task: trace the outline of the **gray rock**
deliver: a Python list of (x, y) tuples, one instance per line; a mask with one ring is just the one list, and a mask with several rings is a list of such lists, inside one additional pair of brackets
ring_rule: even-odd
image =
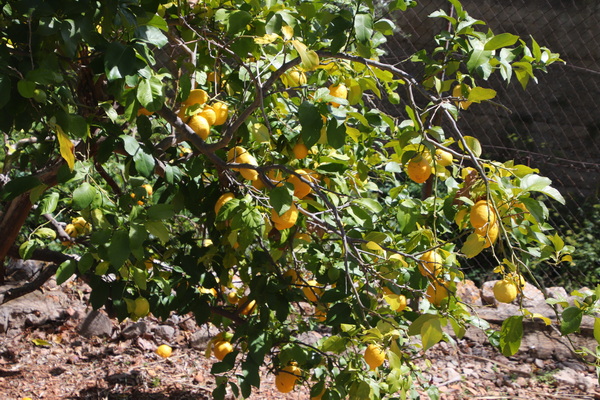
[(6, 276), (15, 281), (27, 281), (39, 273), (46, 263), (44, 262), (33, 260), (9, 259), (6, 272)]
[(154, 334), (159, 338), (164, 340), (168, 342), (172, 341), (174, 337), (176, 332), (175, 328), (169, 325), (160, 325), (153, 329)]
[(138, 337), (144, 334), (147, 330), (147, 326), (145, 322), (143, 321), (139, 321), (137, 322), (132, 324), (126, 327), (122, 332), (122, 336), (126, 339), (130, 339)]
[(195, 349), (202, 351), (206, 350), (207, 346), (211, 339), (215, 336), (220, 332), (217, 328), (212, 325), (204, 325), (198, 330), (192, 334), (189, 340), (189, 346)]
[(80, 334), (87, 338), (108, 336), (109, 338), (112, 334), (113, 328), (113, 324), (109, 317), (104, 313), (98, 310), (92, 310), (86, 317), (81, 324), (78, 329)]
[(570, 368), (566, 368), (559, 371), (553, 375), (554, 379), (559, 383), (562, 384), (576, 387), (582, 390), (586, 390), (588, 392), (592, 391), (596, 384), (596, 380), (588, 376), (582, 374)]
[(497, 304), (497, 302), (495, 298), (493, 293), (493, 289), (494, 285), (497, 281), (489, 281), (484, 283), (481, 289), (481, 299), (483, 303), (484, 304), (493, 305)]
[[(21, 329), (26, 326), (38, 326), (50, 321), (56, 321), (68, 317), (66, 311), (69, 302), (67, 297), (62, 291), (50, 291), (44, 293), (40, 291), (34, 291), (16, 299), (10, 301), (0, 306), (0, 332), (4, 333), (11, 329)], [(12, 288), (9, 285), (0, 287), (0, 293)]]

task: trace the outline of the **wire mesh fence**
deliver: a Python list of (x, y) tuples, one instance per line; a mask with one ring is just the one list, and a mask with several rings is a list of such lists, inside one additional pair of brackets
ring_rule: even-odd
[[(463, 8), (473, 17), (484, 21), (495, 34), (506, 32), (518, 35), (529, 44), (532, 36), (540, 45), (560, 54), (565, 63), (552, 65), (547, 74), (538, 74), (538, 84), (531, 82), (525, 92), (515, 79), (509, 86), (492, 76), (486, 85), (498, 91), (496, 101), (508, 109), (488, 104), (471, 107), (459, 121), (462, 131), (481, 139), (485, 157), (500, 160), (513, 160), (539, 169), (541, 174), (549, 177), (567, 200), (565, 208), (554, 201), (550, 203), (553, 224), (572, 242), (579, 247), (574, 266), (561, 265), (558, 269), (547, 266), (537, 270), (538, 277), (548, 286), (569, 283), (573, 286), (600, 283), (600, 242), (596, 242), (596, 233), (600, 233), (599, 211), (596, 205), (600, 186), (600, 44), (600, 2), (585, 0), (515, 0), (504, 2), (492, 0), (462, 0)], [(442, 9), (451, 14), (451, 4), (445, 0), (420, 0), (416, 7), (394, 16), (400, 30), (388, 43), (386, 61), (400, 64), (416, 51), (424, 48), (430, 50), (436, 45), (432, 39), (436, 33), (449, 28), (445, 20), (428, 18), (432, 12)], [(492, 260), (480, 259), (471, 267), (480, 272), (494, 269), (481, 265)]]

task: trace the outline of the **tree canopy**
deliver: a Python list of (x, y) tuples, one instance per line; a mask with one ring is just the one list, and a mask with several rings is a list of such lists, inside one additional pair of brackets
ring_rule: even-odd
[[(485, 84), (492, 74), (524, 88), (560, 57), (531, 38), (492, 32), (465, 11), (458, 0), (448, 0), (454, 12), (439, 11), (430, 16), (447, 20), (448, 30), (435, 35), (435, 49), (416, 53), (399, 65), (386, 64), (382, 44), (397, 31), (393, 15), (416, 5), (415, 1), (264, 1), (8, 0), (0, 9), (0, 124), (3, 137), (0, 190), (0, 260), (31, 258), (50, 262), (38, 280), (3, 295), (2, 303), (28, 291), (55, 273), (59, 284), (77, 274), (92, 286), (91, 304), (123, 319), (192, 313), (199, 324), (211, 323), (222, 329), (214, 349), (215, 398), (223, 398), (227, 386), (246, 397), (260, 384), (259, 367), (267, 365), (282, 391), (293, 390), (295, 384), (308, 384), (315, 399), (396, 398), (414, 395), (414, 381), (426, 387), (412, 359), (441, 340), (450, 340), (441, 328), (450, 324), (459, 338), (469, 324), (480, 327), (506, 355), (519, 350), (522, 319), (538, 317), (525, 310), (506, 321), (499, 333), (473, 314), (455, 292), (465, 278), (460, 264), (484, 251), (491, 255), (499, 281), (497, 299), (510, 302), (520, 293), (528, 271), (543, 262), (568, 262), (570, 249), (549, 226), (545, 199), (562, 202), (561, 194), (533, 167), (484, 158), (476, 133), (462, 133), (456, 121), (468, 117), (469, 109), (494, 103), (496, 93)], [(575, 332), (582, 315), (594, 309), (576, 306), (563, 325), (564, 333)], [(306, 343), (304, 333), (324, 328), (328, 334), (316, 344)], [(416, 64), (423, 75), (411, 75), (405, 66)]]

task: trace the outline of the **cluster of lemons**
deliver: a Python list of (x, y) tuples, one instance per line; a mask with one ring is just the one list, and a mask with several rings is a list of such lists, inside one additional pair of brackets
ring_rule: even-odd
[(416, 183), (420, 184), (427, 181), (436, 169), (435, 166), (443, 167), (447, 167), (453, 164), (453, 157), (451, 153), (442, 149), (436, 149), (435, 153), (433, 157), (429, 151), (425, 151), (418, 153), (410, 159), (406, 165), (406, 172), (409, 178)]
[[(92, 225), (86, 221), (83, 217), (77, 217), (72, 219), (72, 222), (66, 225), (64, 229), (65, 233), (67, 233), (71, 238), (75, 238), (79, 236), (86, 235), (90, 234), (92, 230)], [(68, 241), (61, 242), (63, 246), (70, 247), (74, 242)]]
[(218, 101), (211, 104), (207, 104), (209, 100), (208, 93), (202, 89), (193, 89), (186, 100), (182, 102), (178, 115), (201, 139), (207, 140), (210, 134), (212, 126), (217, 126), (222, 125), (226, 122), (229, 112), (228, 105), (222, 102)]

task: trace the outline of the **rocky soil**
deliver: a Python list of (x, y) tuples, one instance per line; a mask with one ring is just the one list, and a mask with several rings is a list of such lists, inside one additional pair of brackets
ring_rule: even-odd
[[(43, 289), (0, 306), (0, 399), (13, 400), (28, 396), (34, 399), (106, 400), (119, 399), (159, 400), (210, 399), (216, 381), (209, 371), (215, 359), (205, 357), (204, 349), (215, 332), (205, 327), (198, 327), (190, 317), (174, 316), (165, 322), (149, 317), (136, 322), (128, 321), (121, 324), (109, 318), (102, 312), (93, 312), (84, 304), (90, 289), (79, 281), (71, 281), (59, 288), (51, 280)], [(594, 369), (570, 354), (563, 340), (553, 330), (537, 324), (524, 327), (526, 333), (520, 353), (513, 357), (505, 357), (492, 348), (478, 331), (468, 331), (464, 338), (453, 343), (439, 343), (426, 354), (433, 364), (427, 369), (427, 378), (441, 389), (441, 399), (600, 399), (600, 393)], [(309, 399), (308, 387), (300, 387), (290, 394), (282, 394), (274, 390), (274, 377), (265, 370), (261, 389), (253, 393), (251, 399)], [(502, 313), (515, 310), (483, 305), (475, 311), (493, 323), (502, 319)], [(489, 288), (481, 290), (467, 284), (462, 295), (479, 304), (485, 303)], [(153, 351), (164, 342), (174, 347), (173, 355), (167, 359), (160, 358)], [(529, 287), (526, 296), (531, 305), (540, 301), (539, 294)], [(594, 342), (582, 334), (578, 340), (594, 349)], [(537, 304), (537, 312), (549, 313), (542, 305)], [(7, 289), (0, 287), (0, 293)], [(422, 398), (429, 398), (424, 392)]]

